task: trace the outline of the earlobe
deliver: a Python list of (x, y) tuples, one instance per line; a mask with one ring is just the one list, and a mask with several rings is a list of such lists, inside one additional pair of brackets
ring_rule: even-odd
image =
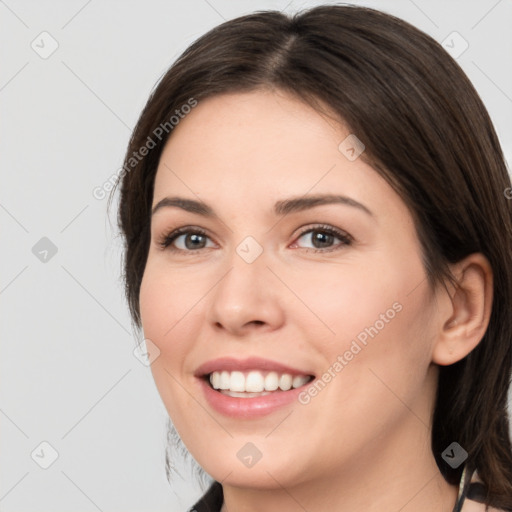
[(492, 308), (493, 294), (493, 278), (492, 269), (487, 258), (482, 253), (475, 253), (468, 256), (453, 266), (452, 271), (457, 281), (457, 285), (451, 293), (446, 293), (449, 297), (442, 302), (445, 304), (439, 312), (442, 316), (440, 323), (440, 329), (433, 347), (432, 362), (441, 365), (451, 365), (467, 356), (481, 341), (488, 327)]

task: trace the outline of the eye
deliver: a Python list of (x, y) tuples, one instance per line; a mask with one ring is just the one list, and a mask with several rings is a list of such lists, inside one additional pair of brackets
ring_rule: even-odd
[(209, 238), (204, 230), (198, 228), (184, 227), (175, 230), (161, 238), (157, 243), (163, 249), (167, 249), (172, 251), (191, 252), (196, 250), (208, 248), (205, 244), (208, 238)]
[[(351, 244), (353, 240), (351, 236), (331, 226), (325, 225), (320, 225), (304, 230), (297, 240), (304, 238), (307, 240), (309, 239), (313, 246), (311, 249), (315, 252), (328, 252), (339, 249), (343, 246)], [(337, 239), (341, 242), (333, 247), (332, 244)], [(296, 245), (297, 241), (293, 244)]]
[[(157, 242), (160, 247), (174, 252), (191, 253), (204, 249), (213, 247), (216, 245), (207, 245), (209, 238), (206, 232), (200, 228), (194, 227), (183, 227), (175, 230), (159, 239)], [(328, 252), (340, 249), (343, 246), (349, 245), (353, 242), (353, 238), (349, 235), (329, 225), (318, 225), (320, 226), (310, 227), (302, 232), (291, 247), (296, 247), (299, 240), (303, 238), (309, 239), (313, 246), (312, 248), (305, 247), (306, 251), (312, 250), (314, 252)], [(337, 239), (340, 243), (336, 245), (332, 245)]]

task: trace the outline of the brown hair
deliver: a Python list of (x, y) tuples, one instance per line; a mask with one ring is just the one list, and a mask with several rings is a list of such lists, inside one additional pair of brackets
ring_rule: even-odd
[[(404, 21), (372, 9), (347, 5), (317, 6), (289, 17), (277, 11), (261, 11), (226, 22), (196, 40), (173, 64), (152, 93), (133, 132), (119, 179), (121, 193), (118, 221), (125, 242), (124, 267), (125, 290), (134, 325), (140, 328), (139, 293), (150, 241), (150, 216), (155, 175), (164, 144), (171, 134), (169, 119), (193, 98), (195, 102), (220, 93), (246, 92), (260, 88), (279, 89), (297, 97), (343, 122), (366, 146), (362, 157), (376, 169), (400, 195), (413, 215), (430, 286), (451, 279), (448, 266), (477, 251), (488, 257), (494, 273), (494, 297), (490, 323), (482, 340), (467, 357), (453, 365), (441, 366), (432, 429), (432, 449), (442, 474), (451, 485), (459, 482), (463, 467), (451, 468), (440, 455), (455, 440), (468, 452), (467, 465), (477, 470), (487, 489), (486, 503), (495, 507), (512, 509), (512, 456), (507, 409), (512, 360), (512, 209), (504, 193), (511, 184), (500, 145), (486, 109), (465, 73), (434, 39)], [(135, 161), (132, 155), (151, 140), (153, 145), (144, 157)]]

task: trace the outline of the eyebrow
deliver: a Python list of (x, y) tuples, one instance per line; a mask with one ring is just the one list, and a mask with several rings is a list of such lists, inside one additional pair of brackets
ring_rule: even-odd
[[(283, 216), (295, 212), (303, 211), (320, 205), (335, 204), (344, 204), (358, 209), (373, 217), (373, 213), (363, 204), (349, 197), (341, 195), (324, 194), (322, 195), (311, 195), (298, 197), (277, 201), (274, 206), (274, 214), (277, 216)], [(218, 218), (218, 216), (210, 206), (201, 201), (178, 197), (165, 197), (156, 204), (152, 210), (152, 216), (159, 210), (165, 207), (176, 207), (192, 213), (198, 214), (210, 218)]]

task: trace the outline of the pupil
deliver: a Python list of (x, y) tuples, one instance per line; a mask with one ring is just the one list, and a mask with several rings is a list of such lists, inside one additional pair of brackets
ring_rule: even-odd
[(328, 246), (331, 241), (332, 237), (332, 235), (325, 233), (317, 232), (316, 236), (312, 237), (315, 245), (315, 242), (319, 242), (321, 245), (321, 247)]
[(189, 245), (188, 241), (190, 240), (191, 242), (196, 241), (194, 242), (200, 241), (198, 242), (202, 241), (199, 239), (203, 238), (202, 235), (198, 234), (191, 234), (189, 239), (189, 237), (188, 236), (185, 240), (185, 244), (188, 250), (189, 249), (197, 249), (198, 245), (199, 244), (190, 243)]

